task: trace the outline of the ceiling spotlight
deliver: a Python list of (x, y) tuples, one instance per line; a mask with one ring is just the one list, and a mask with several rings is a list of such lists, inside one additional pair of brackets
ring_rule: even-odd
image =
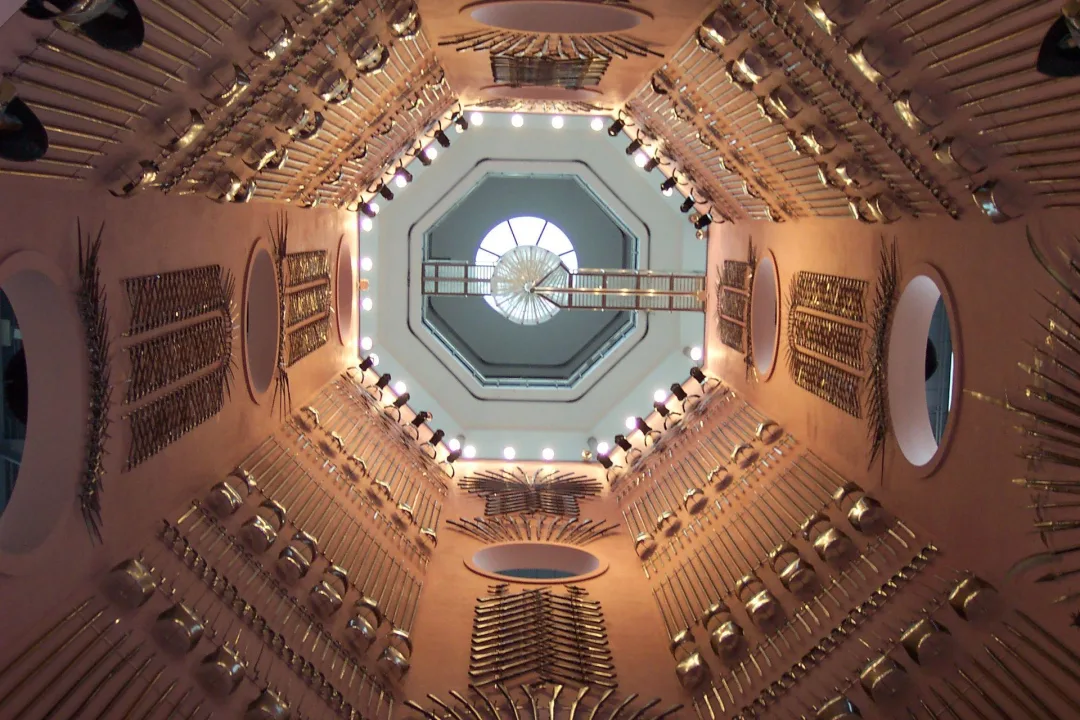
[(381, 390), (387, 387), (390, 383), (392, 379), (390, 373), (383, 373), (375, 384), (375, 387), (380, 390)]
[(552, 116), (551, 124), (554, 129), (560, 129), (564, 127), (565, 122), (564, 118), (560, 115)]
[(399, 173), (394, 176), (394, 181), (395, 185), (399, 188), (405, 188), (409, 181)]
[(385, 183), (380, 183), (376, 189), (376, 192), (388, 201), (392, 201), (394, 198), (394, 193), (390, 189)]
[(471, 445), (465, 445), (462, 449), (462, 455), (467, 459), (471, 459), (475, 457), (477, 452), (475, 447)]
[(670, 197), (672, 196), (674, 192), (672, 189), (668, 188), (669, 189), (664, 189), (662, 190), (662, 194), (666, 197)]
[(617, 119), (607, 128), (607, 134), (611, 137), (617, 137), (622, 132), (625, 127), (625, 121), (621, 119)]
[(606, 469), (611, 469), (614, 464), (606, 454), (600, 454), (596, 456), (598, 462)]
[(654, 431), (644, 418), (637, 417), (634, 419), (636, 428), (641, 431), (644, 435), (648, 435)]
[(455, 125), (458, 132), (460, 133), (469, 129), (469, 121), (460, 113), (455, 113), (452, 120)]
[(703, 385), (708, 381), (706, 376), (700, 367), (695, 366), (690, 369), (690, 376), (700, 384)]
[(645, 168), (646, 166), (651, 160), (647, 154), (640, 151), (634, 154), (634, 161), (638, 168)]
[(646, 172), (651, 172), (656, 169), (660, 165), (661, 161), (658, 155), (654, 155), (649, 157), (643, 168)]
[(632, 444), (623, 434), (618, 434), (614, 436), (614, 441), (617, 446), (627, 452), (633, 448)]
[(447, 464), (452, 464), (458, 460), (462, 456), (462, 452), (459, 450), (455, 450), (457, 451), (452, 451), (447, 455), (446, 460)]
[(643, 142), (640, 138), (636, 138), (629, 143), (625, 150), (626, 156), (632, 156), (642, 148)]
[(703, 230), (711, 224), (713, 223), (713, 219), (710, 214), (707, 213), (698, 215), (696, 219), (694, 219), (692, 223), (696, 230)]
[(373, 216), (377, 215), (380, 211), (380, 206), (376, 201), (372, 201), (369, 203), (372, 213), (373, 211)]
[(469, 116), (469, 121), (473, 124), (480, 127), (483, 123), (484, 119), (483, 113), (473, 111)]
[(636, 417), (631, 416), (626, 419), (625, 424), (626, 429), (633, 431), (637, 426), (637, 422)]
[(686, 197), (680, 206), (680, 211), (683, 213), (688, 213), (692, 210), (696, 203), (695, 199), (694, 199), (692, 194)]
[(511, 123), (513, 127), (518, 128), (523, 127), (524, 123), (524, 117), (520, 114), (513, 114), (511, 117)]
[(361, 270), (367, 272), (372, 270), (373, 266), (373, 260), (369, 257), (365, 256), (360, 259), (360, 266)]
[(359, 203), (359, 210), (368, 218), (374, 218), (378, 212), (377, 205), (372, 202), (368, 201)]
[(401, 395), (406, 394), (407, 390), (407, 386), (404, 382), (399, 380), (400, 381), (395, 382), (393, 386), (394, 391), (397, 395)]
[[(441, 147), (448, 148), (450, 145), (450, 139), (440, 127), (433, 135), (434, 138)], [(434, 159), (434, 156), (429, 154), (429, 158)]]
[(376, 355), (370, 355), (363, 360), (362, 360), (358, 366), (361, 372), (365, 372), (370, 369), (376, 366), (378, 361)]
[(659, 389), (654, 392), (654, 401), (662, 403), (666, 401), (669, 394), (667, 390)]
[(373, 300), (369, 297), (364, 297), (361, 302), (361, 306), (362, 310), (367, 311), (371, 311), (373, 307)]
[(414, 177), (408, 170), (403, 167), (399, 167), (394, 179), (404, 180), (406, 184), (413, 181)]
[(458, 436), (449, 440), (447, 444), (448, 448), (452, 451), (457, 451), (461, 449), (462, 445), (461, 439)]
[(699, 346), (695, 346), (690, 348), (689, 355), (690, 359), (695, 362), (701, 362), (703, 355), (703, 349)]
[(685, 401), (687, 399), (688, 395), (685, 390), (680, 383), (673, 383), (670, 387), (672, 394), (675, 398), (681, 402)]
[(366, 352), (371, 350), (373, 343), (372, 338), (365, 336), (361, 338), (360, 345), (362, 350)]
[[(366, 232), (370, 232), (373, 228), (373, 220), (369, 217), (365, 217), (361, 219), (361, 227), (362, 231)], [(370, 266), (366, 269), (370, 270)]]
[(421, 154), (431, 161), (435, 160), (438, 156), (438, 149), (433, 145), (428, 145)]
[(546, 461), (551, 461), (555, 458), (555, 453), (554, 449), (550, 448), (544, 448), (541, 453), (542, 459)]
[(371, 362), (371, 367), (378, 367), (380, 360), (378, 354), (372, 353), (367, 357)]
[(433, 150), (433, 148), (427, 148), (417, 151), (414, 155), (421, 163), (423, 166), (427, 167), (432, 164), (433, 157), (429, 154), (429, 150)]
[(671, 415), (671, 411), (667, 407), (665, 403), (660, 401), (656, 401), (653, 405), (654, 409), (661, 417), (666, 418)]
[(667, 178), (660, 184), (660, 188), (665, 194), (670, 196), (671, 193), (677, 185), (677, 178), (673, 175)]
[(606, 442), (599, 442), (596, 447), (596, 451), (598, 455), (606, 455), (610, 448), (609, 444)]
[(406, 392), (398, 395), (398, 396), (393, 402), (391, 406), (399, 410), (406, 405), (407, 405), (410, 399), (410, 394)]
[(508, 446), (504, 447), (502, 455), (503, 455), (504, 459), (509, 461), (514, 459), (516, 456), (516, 451), (512, 446)]
[(598, 117), (594, 117), (591, 122), (590, 126), (593, 131), (598, 131), (602, 130), (604, 126), (604, 122), (602, 118)]

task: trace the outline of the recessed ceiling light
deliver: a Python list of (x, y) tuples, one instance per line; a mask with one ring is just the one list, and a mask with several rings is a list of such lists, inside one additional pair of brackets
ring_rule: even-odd
[(449, 440), (448, 444), (448, 448), (452, 451), (457, 451), (461, 449), (461, 442), (456, 437)]
[(371, 360), (372, 367), (377, 367), (379, 363), (379, 357), (376, 353), (372, 353), (367, 357)]
[(503, 449), (503, 455), (504, 459), (509, 460), (513, 460), (516, 456), (516, 451), (512, 446), (508, 446)]
[(511, 117), (511, 123), (513, 127), (518, 128), (522, 127), (524, 124), (524, 117), (520, 114), (513, 114)]
[(701, 361), (703, 354), (702, 348), (699, 346), (693, 346), (690, 351), (690, 357), (692, 361), (697, 362)]
[(368, 232), (372, 230), (373, 226), (373, 222), (371, 218), (365, 216), (361, 221), (361, 227), (363, 231)]
[(604, 127), (604, 120), (599, 117), (594, 117), (591, 122), (590, 126), (593, 131), (601, 131)]
[(373, 266), (373, 262), (371, 258), (366, 256), (361, 258), (360, 263), (361, 270), (366, 272), (372, 270)]
[(471, 445), (465, 445), (462, 450), (462, 454), (464, 458), (471, 459), (475, 457), (477, 452), (475, 447)]
[(404, 382), (399, 380), (394, 383), (393, 388), (396, 394), (400, 396), (407, 392), (407, 387)]
[(438, 150), (432, 145), (430, 145), (424, 149), (423, 153), (429, 160), (433, 160), (437, 158), (438, 154)]
[(654, 392), (654, 400), (657, 402), (664, 403), (667, 399), (669, 394), (667, 390), (659, 389)]
[(565, 121), (563, 117), (558, 115), (552, 117), (551, 122), (553, 129), (560, 129), (564, 127)]
[(628, 430), (632, 430), (636, 429), (636, 417), (628, 417), (625, 422), (625, 426)]
[(638, 152), (634, 154), (634, 161), (636, 165), (640, 168), (644, 168), (649, 161), (647, 154), (639, 150)]
[(554, 449), (550, 448), (544, 448), (541, 453), (542, 459), (546, 461), (550, 461), (554, 459), (555, 455)]
[(362, 299), (361, 304), (362, 310), (367, 311), (372, 310), (373, 306), (373, 302), (370, 297), (366, 297)]
[(601, 441), (597, 445), (596, 450), (597, 454), (606, 455), (610, 448), (609, 443)]
[(361, 338), (360, 344), (361, 348), (364, 352), (371, 350), (373, 343), (372, 338), (365, 336)]
[(479, 112), (472, 112), (469, 117), (469, 122), (477, 126), (483, 125), (484, 118), (483, 114)]

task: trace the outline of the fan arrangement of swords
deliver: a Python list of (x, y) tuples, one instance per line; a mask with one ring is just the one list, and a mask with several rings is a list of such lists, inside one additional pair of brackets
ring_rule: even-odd
[(458, 486), (462, 490), (485, 499), (485, 515), (489, 516), (513, 513), (529, 513), (542, 512), (550, 514), (576, 517), (580, 514), (578, 499), (595, 497), (601, 492), (602, 486), (600, 482), (582, 475), (554, 470), (538, 471), (530, 475), (523, 468), (517, 467), (512, 470), (485, 470), (461, 479)]
[(544, 681), (611, 688), (617, 687), (602, 609), (599, 602), (589, 600), (586, 589), (576, 586), (568, 586), (566, 595), (558, 594), (546, 587), (511, 594), (506, 583), (492, 587), (492, 594), (478, 599), (474, 612), (469, 672), (470, 682), (480, 687), (535, 676)]
[[(543, 717), (543, 706), (547, 707), (547, 716), (552, 720), (575, 720), (580, 714), (581, 720), (601, 718), (605, 712), (607, 720), (615, 720), (625, 711), (631, 719), (661, 720), (673, 715), (683, 708), (683, 704), (676, 704), (654, 715), (645, 714), (661, 703), (660, 698), (653, 698), (637, 709), (631, 704), (638, 699), (638, 693), (631, 693), (620, 701), (615, 695), (616, 690), (612, 687), (590, 697), (591, 686), (582, 686), (573, 698), (570, 693), (563, 695), (564, 686), (560, 684), (542, 684), (521, 686), (522, 695), (518, 696), (501, 683), (495, 686), (502, 697), (493, 697), (472, 683), (468, 688), (480, 698), (475, 704), (465, 695), (453, 690), (449, 694), (476, 720), (483, 720), (486, 715), (480, 711), (485, 708), (491, 720), (521, 720), (520, 708), (528, 707), (531, 712), (530, 719)], [(436, 705), (430, 710), (412, 700), (406, 700), (404, 705), (418, 712), (427, 720), (441, 720), (447, 712), (454, 718), (462, 717), (451, 704), (430, 693), (426, 697)]]
[(508, 514), (497, 518), (448, 519), (447, 523), (452, 527), (487, 544), (514, 542), (549, 542), (583, 546), (601, 538), (617, 529), (619, 525), (577, 517), (552, 517), (545, 514), (537, 519), (523, 514), (514, 515)]

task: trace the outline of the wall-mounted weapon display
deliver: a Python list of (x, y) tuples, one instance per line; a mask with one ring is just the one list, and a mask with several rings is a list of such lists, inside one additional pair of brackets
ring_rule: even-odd
[(866, 373), (863, 347), (866, 330), (865, 296), (868, 282), (851, 278), (800, 271), (792, 280), (787, 303), (787, 362), (790, 375), (798, 385), (855, 417), (862, 417), (861, 384)]
[(750, 309), (754, 275), (757, 264), (756, 250), (752, 238), (748, 246), (748, 257), (746, 261), (734, 260), (725, 260), (717, 273), (719, 279), (716, 289), (717, 319), (720, 338), (723, 343), (737, 352), (743, 353), (748, 378), (757, 377), (754, 371), (753, 348), (751, 341), (752, 333), (752, 315)]
[(521, 513), (471, 518), (447, 519), (447, 525), (486, 544), (517, 542), (535, 542), (558, 543), (583, 546), (600, 539), (618, 529), (618, 525), (575, 516), (550, 516), (544, 513), (539, 518), (532, 514)]
[(283, 321), (285, 349), (287, 353), (285, 365), (289, 367), (326, 344), (329, 338), (332, 297), (327, 250), (285, 254), (282, 268), (284, 275), (281, 281), (285, 308)]
[(478, 687), (499, 686), (511, 681), (517, 684), (530, 679), (553, 683), (617, 688), (615, 669), (608, 645), (603, 611), (598, 602), (589, 600), (587, 590), (577, 586), (569, 586), (565, 595), (546, 588), (513, 593), (504, 585), (499, 585), (493, 594), (478, 599), (474, 612), (469, 675), (471, 683)]
[(530, 474), (519, 467), (512, 470), (486, 470), (461, 479), (458, 483), (459, 488), (485, 500), (485, 515), (489, 516), (516, 513), (542, 512), (554, 515), (576, 516), (580, 513), (579, 500), (597, 497), (602, 489), (602, 484), (583, 475), (555, 470), (538, 470)]
[(880, 253), (879, 268), (874, 300), (869, 322), (871, 332), (867, 358), (869, 373), (866, 389), (866, 412), (867, 433), (869, 442), (868, 465), (872, 463), (882, 451), (891, 428), (888, 403), (887, 347), (896, 305), (899, 299), (900, 275), (897, 245), (895, 240), (890, 244), (883, 239)]
[(288, 367), (293, 365), (325, 345), (329, 339), (331, 325), (329, 315), (327, 315), (290, 332), (287, 337)]
[[(520, 720), (519, 707), (528, 707), (532, 718), (546, 717), (550, 720), (602, 719), (615, 720), (626, 712), (628, 717), (658, 720), (676, 715), (684, 707), (681, 703), (670, 705), (652, 714), (647, 714), (655, 708), (663, 707), (661, 698), (645, 701), (635, 692), (622, 699), (616, 695), (617, 688), (603, 688), (584, 685), (575, 693), (562, 683), (529, 685), (524, 684), (516, 688), (500, 684), (494, 685), (498, 694), (472, 683), (464, 694), (454, 690), (449, 691), (451, 700), (447, 701), (429, 692), (426, 697), (433, 705), (428, 708), (414, 700), (406, 700), (404, 705), (420, 714), (427, 720), (439, 720), (445, 711), (453, 717), (461, 717), (458, 707), (475, 720), (486, 717), (496, 720)], [(642, 706), (636, 706), (635, 701), (641, 702)]]

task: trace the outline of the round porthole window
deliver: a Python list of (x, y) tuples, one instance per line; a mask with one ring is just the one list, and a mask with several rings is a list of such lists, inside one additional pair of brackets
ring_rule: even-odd
[(261, 247), (256, 250), (248, 270), (244, 307), (244, 350), (249, 382), (254, 395), (266, 393), (272, 380), (277, 359), (279, 324), (278, 313), (279, 309), (277, 280), (273, 261), (268, 251)]
[(751, 299), (751, 345), (753, 352), (755, 369), (762, 380), (767, 380), (775, 368), (779, 338), (780, 286), (777, 267), (772, 253), (768, 253), (758, 263), (754, 275)]
[(957, 345), (948, 298), (941, 280), (925, 273), (913, 278), (905, 287), (897, 304), (889, 337), (888, 360), (888, 386), (890, 415), (894, 433), (903, 455), (912, 464), (918, 467), (929, 466), (946, 440), (950, 415), (960, 385), (957, 381)]
[(477, 551), (465, 563), (473, 572), (506, 582), (556, 584), (579, 582), (599, 575), (607, 570), (608, 565), (595, 555), (585, 550), (576, 547), (552, 543), (536, 542), (517, 542), (489, 546)]

